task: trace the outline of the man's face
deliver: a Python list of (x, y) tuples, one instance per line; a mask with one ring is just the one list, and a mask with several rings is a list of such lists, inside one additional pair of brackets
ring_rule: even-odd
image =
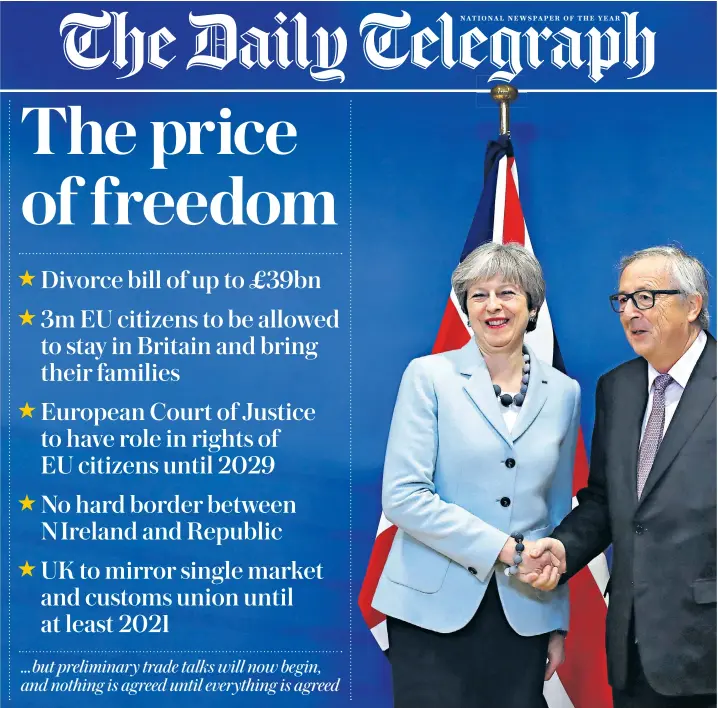
[[(687, 297), (680, 294), (656, 294), (655, 305), (649, 309), (640, 309), (629, 299), (620, 317), (627, 339), (636, 353), (649, 361), (657, 368), (666, 361), (671, 367), (685, 351), (694, 331), (692, 324), (700, 311), (700, 296)], [(639, 290), (668, 290), (677, 289), (671, 274), (668, 260), (662, 256), (653, 256), (637, 260), (626, 268), (620, 278), (619, 289), (620, 293), (633, 293)]]

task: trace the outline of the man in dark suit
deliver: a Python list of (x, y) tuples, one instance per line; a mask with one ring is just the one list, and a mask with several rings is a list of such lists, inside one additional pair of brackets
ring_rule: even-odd
[[(599, 378), (588, 486), (577, 494), (579, 504), (531, 554), (537, 556), (550, 549), (563, 583), (612, 543), (613, 549), (606, 638), (609, 674), (616, 708), (679, 708), (716, 706), (716, 343), (708, 331), (708, 277), (701, 263), (676, 247), (657, 247), (638, 252), (622, 261), (619, 291), (610, 301), (638, 358), (623, 364)], [(541, 575), (527, 574), (523, 579), (544, 590), (553, 590), (558, 580), (556, 570), (547, 566)]]

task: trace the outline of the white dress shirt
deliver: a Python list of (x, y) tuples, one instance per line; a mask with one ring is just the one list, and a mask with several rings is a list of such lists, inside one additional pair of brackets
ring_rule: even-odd
[[(665, 391), (665, 417), (663, 433), (664, 435), (674, 415), (684, 390), (693, 371), (707, 343), (707, 336), (705, 331), (701, 331), (697, 338), (689, 348), (667, 373), (674, 379), (667, 387)], [(642, 425), (641, 436), (642, 440), (653, 403), (653, 382), (661, 374), (648, 362), (648, 385), (649, 397)]]
[[(507, 407), (502, 404), (498, 401), (499, 406), (508, 431), (511, 432), (521, 409), (513, 403)], [(517, 393), (511, 393), (509, 395), (513, 396)]]

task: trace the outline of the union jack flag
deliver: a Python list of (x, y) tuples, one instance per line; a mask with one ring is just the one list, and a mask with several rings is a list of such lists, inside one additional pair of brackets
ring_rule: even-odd
[[(608, 568), (603, 553), (570, 581), (571, 606), (570, 631), (566, 641), (566, 661), (545, 685), (544, 694), (550, 708), (612, 708), (611, 690), (608, 684), (604, 643), (604, 633), (607, 601), (603, 595), (608, 579)], [(484, 187), (460, 259), (485, 242), (518, 243), (533, 252), (519, 197), (517, 171), (511, 141), (506, 135), (489, 142), (485, 156)], [(382, 650), (388, 650), (388, 639), (385, 616), (370, 606), (397, 529), (382, 514), (363, 584), (359, 596), (359, 607), (366, 622)], [(455, 295), (452, 290), (431, 353), (436, 353), (461, 348), (472, 336)], [(536, 330), (527, 335), (531, 347), (542, 360), (561, 371), (566, 371), (546, 303), (541, 312)], [(585, 486), (588, 478), (588, 464), (582, 432), (579, 433), (574, 472), (573, 493)]]

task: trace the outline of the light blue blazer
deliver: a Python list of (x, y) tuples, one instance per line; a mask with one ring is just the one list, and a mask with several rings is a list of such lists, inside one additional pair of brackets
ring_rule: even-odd
[(505, 616), (518, 635), (531, 636), (569, 627), (568, 586), (545, 593), (504, 574), (497, 558), (510, 534), (520, 532), (531, 541), (548, 535), (571, 509), (573, 468), (580, 409), (579, 383), (541, 362), (531, 350), (531, 372), (527, 397), (509, 434), (483, 358), (473, 337), (462, 349), (412, 360), (402, 379), (391, 426), (384, 469), (382, 502), (385, 515), (398, 529), (371, 605), (385, 614), (437, 632), (449, 633), (466, 625), (478, 609), (491, 576), (495, 573)]

